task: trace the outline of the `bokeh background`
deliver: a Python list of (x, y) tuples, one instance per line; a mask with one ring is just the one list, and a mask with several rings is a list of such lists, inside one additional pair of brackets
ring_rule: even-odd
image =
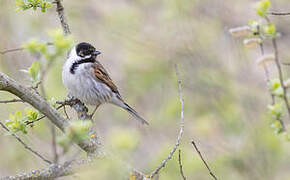
[[(267, 90), (263, 70), (256, 65), (255, 59), (259, 57), (259, 49), (249, 50), (244, 48), (241, 39), (234, 39), (228, 32), (228, 28), (248, 24), (249, 19), (258, 19), (253, 8), (256, 1), (250, 0), (140, 0), (72, 1), (64, 0), (64, 7), (75, 42), (85, 41), (94, 44), (102, 53), (99, 59), (109, 72), (124, 98), (143, 116), (150, 122), (149, 128), (140, 125), (124, 111), (112, 105), (102, 105), (95, 116), (94, 127), (102, 140), (104, 157), (97, 160), (92, 164), (80, 169), (78, 176), (62, 178), (66, 179), (126, 179), (131, 168), (147, 173), (151, 172), (167, 156), (174, 144), (179, 130), (180, 108), (174, 64), (178, 64), (182, 79), (185, 104), (185, 133), (181, 144), (184, 172), (188, 179), (211, 179), (207, 171), (190, 143), (194, 139), (215, 173), (220, 179), (289, 180), (290, 144), (281, 136), (277, 136), (270, 127), (270, 117), (267, 113), (267, 105), (271, 102)], [(60, 24), (54, 8), (49, 9), (47, 13), (29, 10), (16, 12), (15, 2), (10, 0), (0, 0), (0, 50), (15, 48), (34, 38), (49, 42), (48, 31), (60, 28)], [(26, 150), (13, 138), (7, 135), (4, 130), (0, 128), (0, 176), (7, 176), (47, 166), (46, 164)], [(37, 58), (25, 50), (0, 56), (0, 69), (23, 84), (29, 85), (29, 77), (19, 70), (28, 68)], [(19, 134), (27, 143), (47, 157), (52, 159), (50, 129), (48, 120), (43, 120), (34, 127), (29, 129), (28, 135)], [(67, 91), (61, 81), (61, 71), (66, 55), (62, 55), (53, 66), (44, 82), (49, 97), (61, 100), (66, 97)], [(290, 17), (271, 17), (282, 36), (278, 41), (282, 61), (290, 61), (289, 45), (290, 39)], [(173, 180), (180, 179), (177, 153), (160, 173), (160, 180)], [(0, 119), (3, 123), (8, 118), (10, 113), (30, 107), (25, 104), (0, 104)], [(288, 0), (277, 0), (272, 2), (272, 10), (283, 11), (290, 11), (290, 4)], [(67, 154), (61, 157), (61, 162), (68, 159), (79, 149), (73, 146)], [(1, 91), (0, 100), (6, 100), (14, 97)], [(271, 68), (271, 77), (277, 77), (275, 70)], [(266, 52), (272, 52), (272, 48), (266, 45)], [(73, 111), (68, 110), (71, 117), (75, 115)], [(289, 68), (283, 67), (286, 74)], [(289, 118), (285, 115), (286, 124)], [(58, 147), (59, 154), (62, 149)]]

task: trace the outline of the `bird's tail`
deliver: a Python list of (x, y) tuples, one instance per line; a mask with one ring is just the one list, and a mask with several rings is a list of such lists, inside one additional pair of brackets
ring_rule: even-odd
[(122, 106), (123, 108), (138, 120), (143, 124), (149, 125), (149, 123), (139, 115), (138, 114), (137, 112), (126, 103), (124, 101), (124, 106)]

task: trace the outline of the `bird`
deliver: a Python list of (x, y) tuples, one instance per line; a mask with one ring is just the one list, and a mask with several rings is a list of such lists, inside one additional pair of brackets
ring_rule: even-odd
[(87, 105), (91, 105), (95, 106), (95, 108), (90, 116), (91, 119), (100, 105), (107, 103), (115, 105), (122, 108), (128, 112), (143, 124), (149, 125), (149, 123), (143, 118), (131, 107), (124, 101), (119, 92), (117, 87), (112, 80), (106, 70), (103, 66), (96, 58), (102, 53), (97, 50), (94, 46), (89, 43), (85, 42), (81, 42), (72, 48), (68, 54), (66, 61), (63, 66), (62, 73), (62, 79), (64, 86), (68, 89), (68, 93), (75, 98), (79, 99), (82, 102)]

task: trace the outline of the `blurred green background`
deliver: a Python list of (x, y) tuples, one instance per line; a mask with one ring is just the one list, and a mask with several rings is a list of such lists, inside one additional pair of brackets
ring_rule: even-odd
[[(248, 19), (258, 19), (253, 8), (255, 0), (141, 0), (71, 1), (65, 0), (64, 5), (67, 18), (74, 38), (76, 42), (88, 41), (102, 52), (99, 60), (105, 66), (118, 87), (123, 97), (151, 124), (148, 128), (140, 125), (124, 111), (112, 105), (102, 105), (96, 113), (94, 127), (101, 139), (103, 146), (102, 150), (106, 156), (85, 167), (81, 168), (77, 177), (81, 179), (126, 179), (131, 168), (147, 173), (151, 172), (167, 156), (174, 144), (179, 130), (180, 108), (174, 64), (178, 64), (182, 75), (183, 91), (185, 103), (185, 133), (181, 144), (184, 172), (188, 179), (206, 180), (211, 178), (190, 143), (194, 139), (215, 173), (220, 179), (227, 180), (251, 179), (290, 180), (290, 144), (281, 136), (277, 136), (270, 127), (267, 109), (270, 99), (265, 83), (263, 70), (257, 66), (255, 60), (259, 55), (259, 50), (245, 50), (240, 39), (234, 39), (228, 34), (228, 29), (236, 26), (248, 24)], [(45, 42), (49, 41), (48, 31), (61, 27), (54, 7), (43, 13), (31, 10), (15, 12), (15, 2), (10, 0), (0, 0), (0, 50), (15, 48), (34, 38)], [(43, 162), (26, 150), (14, 139), (6, 134), (4, 130), (0, 129), (0, 176), (12, 175), (47, 166)], [(38, 58), (25, 51), (0, 55), (0, 70), (23, 84), (29, 84), (29, 77), (19, 70), (28, 68)], [(19, 134), (26, 142), (47, 157), (52, 159), (50, 131), (47, 120), (43, 120), (34, 127), (29, 129), (28, 135)], [(49, 96), (61, 100), (66, 97), (67, 91), (61, 81), (61, 71), (66, 55), (57, 60), (44, 82)], [(282, 61), (290, 61), (289, 45), (290, 37), (290, 17), (272, 17), (283, 37), (278, 40)], [(160, 173), (160, 180), (173, 180), (180, 179), (177, 152)], [(0, 118), (2, 123), (9, 118), (9, 114), (30, 106), (24, 104), (0, 104)], [(272, 2), (272, 10), (283, 11), (290, 11), (290, 4), (288, 0), (277, 0)], [(62, 162), (69, 158), (79, 149), (73, 145), (68, 154), (61, 157)], [(7, 93), (1, 92), (0, 99), (4, 100), (14, 98)], [(271, 76), (276, 77), (275, 68), (270, 68)], [(266, 46), (266, 52), (272, 52), (271, 46)], [(69, 110), (70, 116), (75, 116), (73, 111)], [(284, 68), (285, 74), (290, 69)], [(71, 176), (62, 179), (73, 179)], [(57, 149), (61, 153), (61, 146)]]

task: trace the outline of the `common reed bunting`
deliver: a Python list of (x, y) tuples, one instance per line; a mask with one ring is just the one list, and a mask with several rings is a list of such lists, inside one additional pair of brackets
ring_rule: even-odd
[(125, 103), (120, 94), (117, 87), (113, 82), (109, 75), (100, 62), (96, 60), (97, 56), (102, 53), (98, 51), (91, 44), (83, 42), (75, 46), (71, 51), (63, 67), (62, 75), (62, 79), (63, 83), (69, 91), (69, 94), (78, 99), (84, 103), (88, 105), (92, 105), (96, 106), (91, 116), (91, 118), (101, 104), (108, 103), (113, 104), (124, 109), (134, 116), (138, 120), (143, 124), (148, 124), (148, 122), (141, 117), (137, 112), (126, 103)]

